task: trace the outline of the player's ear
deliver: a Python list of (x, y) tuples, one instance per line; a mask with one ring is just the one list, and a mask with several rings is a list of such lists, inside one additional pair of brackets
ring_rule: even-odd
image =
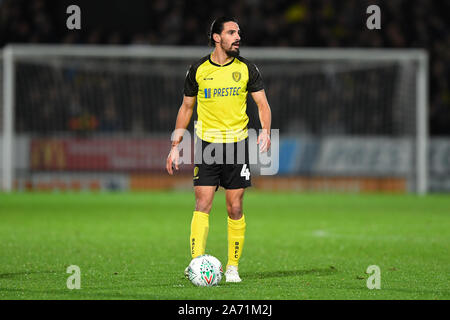
[(214, 32), (213, 37), (214, 41), (216, 42), (220, 42), (221, 39), (219, 34), (215, 33)]

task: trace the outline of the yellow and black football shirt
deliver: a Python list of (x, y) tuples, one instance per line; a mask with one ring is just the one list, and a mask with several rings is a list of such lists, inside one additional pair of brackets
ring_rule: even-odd
[(215, 64), (208, 55), (199, 60), (190, 67), (186, 76), (184, 88), (184, 94), (187, 96), (197, 96), (197, 110), (198, 118), (196, 128), (196, 134), (201, 139), (208, 142), (217, 143), (230, 143), (240, 141), (248, 137), (247, 127), (248, 117), (246, 112), (247, 106), (247, 96), (248, 92), (255, 92), (264, 89), (264, 85), (259, 71), (255, 65), (246, 59), (238, 57), (224, 65)]

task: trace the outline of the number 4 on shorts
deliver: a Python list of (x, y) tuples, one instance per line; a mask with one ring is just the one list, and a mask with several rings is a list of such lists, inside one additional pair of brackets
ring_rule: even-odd
[(246, 180), (249, 180), (250, 178), (250, 172), (248, 168), (247, 169), (247, 164), (243, 164), (242, 171), (241, 169), (240, 175), (241, 177), (245, 177)]

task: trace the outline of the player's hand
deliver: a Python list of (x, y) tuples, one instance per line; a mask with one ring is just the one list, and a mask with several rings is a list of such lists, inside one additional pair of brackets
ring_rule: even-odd
[(271, 145), (270, 135), (269, 134), (267, 130), (262, 130), (262, 131), (258, 137), (257, 142), (258, 146), (259, 144), (259, 149), (260, 153), (263, 153), (268, 151)]
[(179, 169), (178, 165), (179, 161), (179, 151), (177, 146), (173, 146), (167, 158), (166, 163), (166, 168), (167, 172), (171, 175), (173, 175), (173, 165), (177, 171)]

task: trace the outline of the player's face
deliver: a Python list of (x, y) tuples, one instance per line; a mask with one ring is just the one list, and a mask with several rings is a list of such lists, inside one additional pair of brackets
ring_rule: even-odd
[(221, 39), (220, 44), (222, 48), (227, 54), (229, 56), (235, 57), (239, 56), (240, 39), (240, 30), (238, 24), (234, 22), (226, 22), (223, 26), (223, 30), (221, 34), (220, 33)]

